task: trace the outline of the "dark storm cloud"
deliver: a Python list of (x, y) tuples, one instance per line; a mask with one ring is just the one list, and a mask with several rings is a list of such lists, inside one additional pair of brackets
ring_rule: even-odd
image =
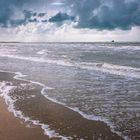
[(24, 10), (23, 12), (24, 16), (26, 19), (31, 19), (29, 18), (33, 17), (37, 15), (37, 13), (29, 10)]
[(35, 17), (34, 19), (29, 19), (29, 22), (39, 22), (39, 19), (38, 21)]
[(140, 26), (140, 0), (65, 0), (65, 2), (71, 9), (72, 13), (78, 17), (78, 23), (77, 27), (80, 28), (94, 28), (102, 30), (103, 29), (107, 29), (111, 30), (117, 28), (125, 29), (129, 29), (133, 26)]
[[(40, 9), (45, 5), (48, 9), (50, 4), (58, 1), (56, 0), (0, 0), (0, 26), (3, 27), (15, 27), (20, 25), (24, 25), (30, 22), (51, 22), (58, 23), (62, 22), (62, 25), (66, 20), (75, 21), (75, 16), (77, 20), (77, 24), (76, 28), (86, 28), (93, 29), (93, 28), (101, 30), (105, 29), (112, 30), (116, 28), (124, 29), (129, 29), (134, 26), (140, 26), (140, 0), (63, 0), (63, 6), (61, 6), (62, 10), (59, 9), (59, 10), (58, 13), (49, 19), (45, 19), (46, 14), (46, 10), (45, 12), (40, 12), (39, 10)], [(18, 13), (20, 15), (22, 12), (22, 16), (17, 17)], [(34, 12), (34, 6), (36, 10), (37, 8), (38, 10)], [(50, 9), (48, 10), (51, 10), (51, 6)], [(65, 8), (65, 13), (64, 11)], [(68, 8), (68, 13), (67, 11)]]
[(47, 18), (46, 20), (41, 20), (42, 23), (44, 23), (48, 22)]
[[(11, 19), (15, 12), (14, 10), (16, 9), (20, 9), (25, 3), (30, 2), (28, 3), (32, 4), (33, 0), (0, 0), (0, 25), (4, 27), (6, 27), (9, 23), (10, 22), (12, 21), (12, 24), (13, 22), (13, 20), (11, 20)], [(23, 20), (20, 20), (16, 21), (20, 24), (22, 21)], [(16, 22), (14, 23), (15, 25), (16, 23)]]
[(25, 25), (30, 22), (31, 23), (40, 22), (38, 18), (39, 17), (40, 18), (44, 16), (45, 15), (47, 14), (45, 13), (39, 13), (27, 10), (24, 10), (23, 13), (23, 18), (21, 19), (11, 19), (9, 20), (8, 18), (8, 24), (5, 24), (4, 27), (8, 26), (9, 27), (16, 27), (20, 25)]
[[(34, 20), (32, 19), (29, 19), (34, 16), (42, 17), (46, 14), (44, 13), (40, 13), (39, 11), (35, 12), (32, 11), (32, 8), (35, 6), (41, 7), (41, 5), (45, 4), (50, 0), (0, 0), (0, 26), (3, 27), (8, 27), (17, 26), (22, 24), (26, 24), (28, 22), (33, 21), (31, 22), (35, 21), (36, 23), (35, 17)], [(20, 12), (22, 13), (24, 17), (18, 19), (16, 16), (16, 19), (14, 18), (13, 17), (19, 13), (16, 12)], [(27, 10), (28, 9), (29, 9), (30, 7), (31, 11)]]
[(39, 12), (38, 17), (43, 17), (47, 14), (45, 13), (40, 13)]
[(49, 19), (49, 22), (62, 22), (66, 20), (74, 20), (74, 16), (71, 16), (66, 13), (62, 13), (60, 12), (58, 13), (54, 16)]

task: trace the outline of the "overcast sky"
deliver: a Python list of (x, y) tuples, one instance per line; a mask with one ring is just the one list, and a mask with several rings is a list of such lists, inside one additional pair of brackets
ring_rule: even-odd
[(140, 41), (140, 0), (0, 0), (0, 41), (79, 41), (89, 42), (100, 41), (109, 41), (113, 40), (120, 41)]

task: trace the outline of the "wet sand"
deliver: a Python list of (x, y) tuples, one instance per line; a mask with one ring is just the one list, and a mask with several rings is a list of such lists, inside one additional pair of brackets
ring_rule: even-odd
[[(26, 125), (22, 123), (21, 123), (19, 119), (14, 117), (14, 115), (7, 110), (7, 107), (2, 97), (0, 97), (0, 140), (51, 140), (47, 137), (49, 136), (45, 136), (42, 131), (41, 128), (37, 127), (30, 128), (26, 127)], [(51, 139), (54, 140), (56, 139)]]
[[(8, 111), (8, 107), (5, 102), (3, 98), (1, 96), (0, 99), (0, 140), (58, 140), (55, 138), (48, 138), (48, 136), (44, 135), (42, 129), (40, 127), (34, 126), (31, 128), (27, 127), (27, 125), (22, 122), (17, 118), (12, 113)], [(0, 81), (11, 81), (15, 79), (11, 78), (15, 75), (13, 74), (6, 73), (4, 72), (0, 72)]]
[[(73, 136), (72, 139), (75, 140), (80, 140), (80, 138), (84, 138), (86, 140), (122, 140), (122, 138), (116, 134), (112, 132), (111, 131), (109, 126), (103, 122), (99, 121), (94, 121), (88, 120), (84, 118), (79, 114), (63, 106), (53, 102), (45, 98), (43, 97), (45, 96), (38, 95), (38, 96), (29, 102), (28, 101), (28, 106), (22, 104), (21, 107), (24, 108), (24, 114), (28, 115), (29, 117), (33, 114), (35, 114), (34, 120), (35, 119), (43, 120), (41, 121), (44, 123), (49, 124), (51, 129), (55, 130), (62, 135), (67, 136)], [(47, 140), (48, 138), (49, 137), (43, 135), (43, 132), (40, 127), (30, 128), (25, 127), (25, 124), (21, 124), (19, 119), (15, 118), (13, 114), (8, 112), (5, 104), (3, 99), (1, 97), (0, 100), (0, 140)], [(12, 76), (6, 73), (0, 73), (0, 80), (12, 80)], [(36, 92), (38, 93), (40, 89), (36, 89), (36, 91), (35, 90), (31, 91), (30, 92)], [(30, 91), (22, 91), (26, 94), (31, 94), (27, 92), (29, 92)], [(32, 105), (34, 105), (34, 108), (32, 108)], [(29, 109), (25, 108), (27, 107), (31, 109)]]

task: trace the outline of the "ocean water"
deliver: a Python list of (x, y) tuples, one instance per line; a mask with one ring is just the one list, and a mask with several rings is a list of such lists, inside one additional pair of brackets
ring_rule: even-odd
[[(78, 112), (86, 118), (92, 120), (100, 120), (106, 122), (110, 126), (112, 130), (121, 135), (126, 139), (139, 140), (140, 138), (140, 43), (0, 43), (0, 70), (3, 71), (18, 72), (16, 78), (25, 79), (35, 84), (39, 84), (43, 89), (40, 94), (52, 101), (63, 105), (73, 110)], [(22, 116), (22, 107), (17, 104), (15, 108), (12, 105), (16, 102), (9, 102), (13, 110), (17, 108), (19, 112), (18, 116)], [(16, 95), (16, 99), (20, 101), (26, 95)], [(7, 92), (12, 88), (8, 85), (8, 90), (4, 92), (8, 96)], [(0, 86), (2, 87), (7, 85), (1, 81)], [(42, 128), (46, 127), (47, 124), (42, 124)], [(35, 95), (31, 95), (32, 101)], [(25, 119), (29, 119), (27, 115)], [(60, 137), (66, 139), (62, 136), (58, 136)], [(52, 131), (48, 134), (51, 135)], [(21, 87), (23, 87), (24, 83)]]

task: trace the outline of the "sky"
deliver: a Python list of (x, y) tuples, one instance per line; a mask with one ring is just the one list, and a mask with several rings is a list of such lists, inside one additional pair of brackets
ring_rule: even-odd
[(113, 40), (118, 41), (140, 41), (140, 0), (0, 0), (0, 41), (10, 41), (43, 42), (88, 42), (109, 41)]

